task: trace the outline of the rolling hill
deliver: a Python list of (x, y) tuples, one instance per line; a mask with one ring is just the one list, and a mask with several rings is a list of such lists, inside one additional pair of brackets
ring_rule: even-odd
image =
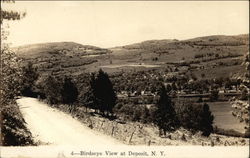
[(42, 74), (52, 73), (56, 75), (65, 74), (77, 75), (83, 72), (90, 72), (95, 71), (101, 68), (110, 73), (119, 71), (157, 69), (163, 70), (169, 67), (173, 67), (178, 70), (186, 70), (187, 73), (193, 73), (199, 76), (205, 73), (207, 78), (231, 76), (235, 73), (240, 73), (246, 71), (242, 64), (249, 49), (249, 34), (244, 35), (230, 36), (221, 35), (201, 37), (185, 40), (151, 40), (129, 45), (105, 49), (93, 46), (79, 44), (72, 42), (63, 42), (45, 43), (22, 46), (17, 48), (13, 48), (21, 58), (34, 64)]
[(88, 45), (82, 45), (77, 43), (71, 42), (54, 42), (52, 43), (44, 43), (28, 45), (13, 48), (17, 55), (23, 59), (24, 63), (29, 62), (33, 63), (38, 69), (42, 74), (48, 74), (52, 73), (56, 75), (57, 74), (73, 74), (85, 70), (85, 66), (99, 61), (92, 57), (102, 56), (110, 53), (110, 50)]
[(22, 57), (27, 58), (25, 57), (29, 58), (34, 57), (32, 58), (41, 57), (48, 55), (58, 54), (58, 55), (62, 54), (75, 55), (97, 54), (101, 54), (103, 53), (105, 54), (107, 50), (106, 49), (102, 49), (97, 47), (88, 45), (84, 45), (73, 42), (54, 42), (50, 43), (43, 43), (27, 45), (22, 46), (13, 48), (17, 53), (19, 55)]

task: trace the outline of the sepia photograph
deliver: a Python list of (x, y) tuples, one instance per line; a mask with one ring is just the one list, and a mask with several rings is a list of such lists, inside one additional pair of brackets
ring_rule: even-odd
[(249, 18), (249, 1), (64, 1), (25, 1), (1, 0), (1, 20), (0, 89), (0, 158), (7, 158), (173, 158), (201, 158), (245, 158), (249, 157), (250, 129), (249, 107), (250, 95)]

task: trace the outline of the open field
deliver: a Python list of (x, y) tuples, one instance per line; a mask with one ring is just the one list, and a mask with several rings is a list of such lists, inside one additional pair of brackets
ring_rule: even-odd
[[(23, 46), (16, 48), (12, 48), (18, 53), (16, 54), (25, 60), (23, 61), (29, 61), (36, 65), (41, 73), (41, 75), (51, 73), (58, 75), (67, 74), (69, 71), (73, 76), (83, 72), (91, 72), (98, 71), (99, 68), (103, 68), (109, 73), (124, 71), (129, 71), (135, 69), (146, 70), (153, 68), (164, 71), (168, 67), (177, 68), (181, 70), (184, 66), (188, 67), (191, 71), (185, 71), (194, 73), (199, 78), (201, 78), (201, 74), (205, 73), (206, 75), (202, 78), (208, 78), (229, 77), (236, 73), (242, 73), (246, 70), (241, 65), (244, 59), (244, 56), (248, 50), (249, 41), (248, 40), (249, 34), (233, 36), (210, 36), (202, 37), (186, 40), (152, 40), (134, 44), (106, 49), (100, 48), (93, 46), (83, 45), (71, 42), (63, 42), (45, 43)], [(140, 65), (137, 63), (145, 63)], [(168, 63), (175, 63), (173, 65)]]
[(108, 65), (100, 66), (100, 68), (114, 68), (129, 67), (139, 67), (152, 68), (156, 68), (161, 66), (159, 65), (153, 65), (147, 64), (141, 63), (143, 64), (139, 64), (133, 63), (135, 64), (123, 64), (117, 65), (119, 64), (113, 65)]

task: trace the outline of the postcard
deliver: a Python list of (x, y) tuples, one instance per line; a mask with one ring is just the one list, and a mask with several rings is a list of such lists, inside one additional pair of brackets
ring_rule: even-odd
[(249, 1), (243, 1), (1, 1), (1, 37), (0, 80), (1, 138), (0, 157), (7, 158), (97, 158), (190, 158), (199, 157), (244, 158), (249, 157), (249, 139), (250, 133), (249, 120), (250, 78), (249, 69)]

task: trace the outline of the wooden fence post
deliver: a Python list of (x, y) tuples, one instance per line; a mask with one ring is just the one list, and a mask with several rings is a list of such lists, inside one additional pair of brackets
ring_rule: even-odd
[(132, 139), (134, 134), (136, 130), (136, 127), (135, 129), (132, 133), (129, 140), (129, 145), (132, 141)]

